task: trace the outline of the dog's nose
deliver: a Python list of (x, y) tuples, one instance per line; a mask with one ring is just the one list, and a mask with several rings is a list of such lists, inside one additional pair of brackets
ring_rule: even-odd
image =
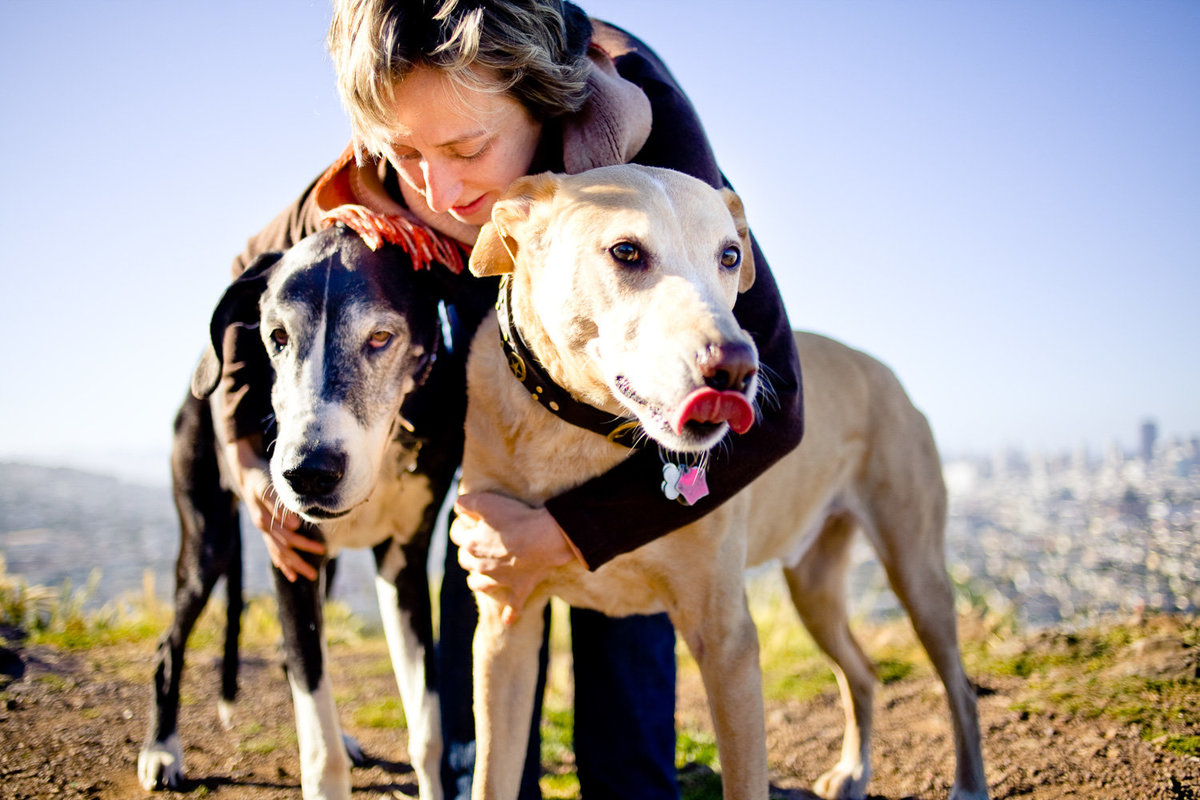
[(345, 454), (331, 451), (317, 451), (307, 455), (294, 467), (283, 471), (284, 478), (299, 495), (310, 496), (327, 495), (333, 491), (344, 476), (346, 460)]
[(754, 349), (748, 344), (736, 342), (730, 342), (725, 344), (709, 346), (702, 358), (700, 366), (707, 385), (718, 391), (732, 391), (745, 392), (757, 370), (757, 360)]

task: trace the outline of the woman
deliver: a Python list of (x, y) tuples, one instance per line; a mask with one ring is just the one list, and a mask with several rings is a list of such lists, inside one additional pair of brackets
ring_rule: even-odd
[[(678, 169), (717, 186), (726, 184), (690, 103), (652, 50), (617, 28), (587, 18), (576, 6), (560, 0), (496, 0), (489, 2), (397, 0), (338, 0), (328, 42), (354, 135), (351, 147), (235, 260), (235, 275), (263, 250), (285, 248), (320, 226), (327, 211), (370, 234), (387, 228), (386, 219), (415, 219), (452, 241), (470, 247), (499, 195), (517, 177), (547, 170), (577, 172), (595, 166), (627, 162)], [(577, 558), (591, 569), (698, 518), (731, 496), (798, 443), (803, 429), (799, 366), (783, 303), (765, 259), (755, 244), (756, 281), (733, 310), (757, 344), (771, 393), (757, 425), (714, 456), (708, 472), (709, 497), (690, 507), (666, 500), (660, 491), (661, 463), (654, 449), (636, 452), (619, 467), (535, 508), (493, 494), (459, 497), (442, 596), (442, 688), (448, 748), (445, 774), (449, 795), (468, 786), (473, 750), (470, 723), (469, 647), (475, 607), (462, 582), (505, 603), (511, 617), (547, 571)], [(581, 784), (587, 797), (677, 797), (674, 775), (674, 635), (666, 616), (612, 620), (591, 612), (572, 612), (576, 681), (576, 754)], [(269, 415), (269, 398), (262, 392), (255, 337), (228, 331), (225, 384), (231, 408), (226, 434), (240, 470), (239, 482), (275, 563), (289, 578), (316, 576), (299, 551), (318, 553), (322, 546), (298, 535), (294, 514), (272, 520), (274, 498), (263, 461), (261, 421)], [(445, 271), (446, 303), (454, 322), (453, 346), (459, 357), (495, 292), (494, 284)], [(458, 401), (430, 424), (461, 425), (461, 382)], [(526, 769), (527, 790), (536, 797), (536, 769)]]

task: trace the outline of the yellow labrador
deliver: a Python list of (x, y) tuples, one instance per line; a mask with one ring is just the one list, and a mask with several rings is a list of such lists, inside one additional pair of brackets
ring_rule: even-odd
[[(726, 798), (768, 798), (768, 771), (757, 637), (744, 592), (744, 568), (778, 558), (802, 621), (834, 663), (847, 713), (842, 757), (815, 785), (822, 798), (863, 797), (868, 779), (874, 671), (848, 629), (843, 586), (849, 547), (856, 529), (867, 534), (947, 689), (958, 761), (952, 800), (978, 800), (987, 796), (974, 696), (960, 661), (952, 590), (944, 566), (943, 532), (946, 504), (939, 459), (928, 425), (889, 370), (869, 357), (823, 337), (799, 332), (796, 337), (804, 372), (807, 433), (800, 447), (742, 492), (704, 518), (589, 572), (573, 563), (536, 589), (518, 622), (506, 627), (497, 602), (482, 593), (474, 651), (477, 757), (473, 793), (475, 800), (512, 800), (517, 794), (535, 688), (543, 608), (551, 595), (613, 615), (666, 611), (699, 664), (713, 716)], [(758, 387), (756, 350), (729, 310), (755, 277), (741, 201), (678, 172), (622, 165), (573, 176), (542, 175), (521, 180), (497, 203), (470, 260), (475, 275), (508, 274), (499, 312), (527, 349), (506, 349), (494, 320), (481, 326), (470, 355), (462, 492), (499, 492), (535, 506), (626, 459), (630, 449), (557, 417), (521, 382), (530, 352), (571, 396), (606, 413), (640, 422), (644, 445), (695, 456), (753, 423), (752, 402)]]

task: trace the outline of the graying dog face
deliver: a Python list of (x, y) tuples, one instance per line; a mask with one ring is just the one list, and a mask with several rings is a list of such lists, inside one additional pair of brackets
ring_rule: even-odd
[(353, 232), (333, 228), (306, 239), (287, 252), (274, 269), (260, 301), (262, 338), (275, 372), (272, 400), (278, 430), (270, 461), (272, 480), (282, 503), (314, 522), (344, 515), (369, 498), (388, 447), (396, 432), (401, 404), (422, 379), (436, 352), (440, 328), (435, 297), (398, 249), (387, 247), (372, 253)]

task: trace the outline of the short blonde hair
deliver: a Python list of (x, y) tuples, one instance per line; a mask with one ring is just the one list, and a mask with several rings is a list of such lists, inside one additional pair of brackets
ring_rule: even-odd
[(468, 89), (508, 93), (540, 121), (580, 110), (586, 98), (589, 63), (585, 54), (591, 27), (580, 9), (561, 0), (337, 0), (327, 42), (336, 72), (338, 89), (360, 147), (371, 155), (386, 155), (395, 88), (415, 67), (424, 66), (445, 70), (454, 82)]

